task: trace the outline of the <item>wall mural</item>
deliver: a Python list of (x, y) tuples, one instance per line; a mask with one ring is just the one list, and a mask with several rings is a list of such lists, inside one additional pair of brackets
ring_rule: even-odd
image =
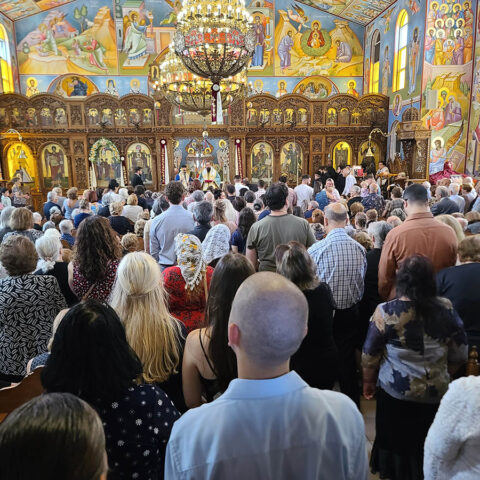
[(68, 188), (69, 184), (68, 178), (69, 176), (67, 157), (63, 147), (55, 143), (52, 143), (43, 148), (41, 156), (41, 161), (44, 183), (44, 187), (48, 189), (54, 186), (60, 186), (64, 188)]
[[(424, 0), (399, 0), (392, 7), (388, 9), (367, 26), (365, 32), (366, 43), (365, 48), (363, 92), (368, 93), (375, 93), (374, 84), (378, 85), (378, 93), (390, 96), (389, 121), (389, 128), (401, 119), (403, 112), (408, 108), (412, 107), (419, 108), (422, 87), (421, 82), (422, 74), (424, 39), (424, 31), (426, 16)], [(389, 157), (393, 160), (393, 153), (404, 153), (396, 147), (401, 148), (400, 142), (392, 144), (389, 137)], [(404, 72), (394, 90), (394, 82), (395, 69)], [(377, 56), (375, 59), (375, 45), (378, 37), (378, 45)], [(404, 25), (401, 29), (402, 18)], [(376, 61), (378, 66), (375, 71)]]
[(12, 21), (0, 13), (0, 23), (4, 30), (1, 33), (1, 37), (5, 37), (6, 41), (6, 45), (2, 47), (0, 53), (0, 57), (7, 61), (11, 66), (12, 70), (12, 74), (15, 92), (19, 90), (18, 79), (17, 59), (16, 52), (15, 44), (14, 25)]
[(475, 52), (475, 62), (473, 83), (472, 100), (470, 110), (470, 121), (469, 125), (467, 154), (466, 169), (466, 173), (472, 175), (480, 175), (480, 16), (478, 17)]
[(425, 126), (432, 129), (432, 146), (433, 154), (430, 165), (430, 174), (443, 170), (445, 159), (452, 161), (454, 170), (460, 171), (464, 170), (468, 134), (467, 130), (472, 78), (473, 41), (475, 11), (475, 4), (468, 1), (461, 3), (455, 3), (449, 0), (429, 1), (426, 26), (424, 69), (423, 80), (422, 119)]
[(12, 20), (17, 20), (23, 17), (27, 16), (67, 3), (72, 0), (18, 0), (14, 1), (10, 0), (0, 0), (0, 10)]
[(358, 25), (322, 12), (315, 8), (305, 6), (293, 15), (291, 8), (291, 2), (286, 0), (279, 0), (276, 4), (276, 20), (274, 46), (275, 44), (275, 71), (276, 75), (307, 76), (313, 75), (334, 76), (363, 76), (363, 28)]

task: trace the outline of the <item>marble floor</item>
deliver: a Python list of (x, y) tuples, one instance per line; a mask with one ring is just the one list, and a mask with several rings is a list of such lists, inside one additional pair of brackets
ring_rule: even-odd
[[(372, 400), (368, 401), (361, 397), (361, 411), (363, 415), (365, 423), (365, 428), (367, 440), (366, 442), (369, 458), (372, 447), (375, 435), (375, 419), (376, 401)], [(380, 477), (376, 474), (376, 476), (370, 473), (368, 478), (371, 480), (379, 480)]]

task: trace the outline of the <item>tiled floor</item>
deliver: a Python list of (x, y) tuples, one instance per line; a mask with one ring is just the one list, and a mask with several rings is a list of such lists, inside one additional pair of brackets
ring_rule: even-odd
[[(372, 448), (375, 435), (375, 419), (376, 401), (374, 400), (367, 401), (362, 396), (361, 401), (361, 411), (363, 415), (365, 423), (365, 427), (367, 440), (367, 449), (369, 457)], [(371, 474), (369, 476), (369, 480), (378, 480), (380, 476)]]

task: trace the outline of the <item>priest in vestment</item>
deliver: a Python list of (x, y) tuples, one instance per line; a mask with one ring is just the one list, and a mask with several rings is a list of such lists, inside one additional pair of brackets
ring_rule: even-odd
[(221, 179), (219, 174), (215, 168), (213, 168), (210, 161), (205, 161), (205, 167), (201, 173), (199, 179), (202, 184), (202, 188), (205, 192), (210, 186), (214, 188), (220, 188)]
[(175, 176), (175, 181), (180, 181), (184, 187), (184, 188), (188, 190), (190, 182), (192, 181), (190, 174), (187, 170), (187, 165), (183, 164), (179, 173)]

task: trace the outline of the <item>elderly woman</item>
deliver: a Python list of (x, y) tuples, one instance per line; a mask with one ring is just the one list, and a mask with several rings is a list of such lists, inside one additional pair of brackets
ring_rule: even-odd
[(435, 220), (439, 221), (447, 225), (453, 229), (455, 233), (458, 243), (460, 243), (465, 237), (462, 227), (457, 219), (451, 215), (444, 214), (435, 216)]
[(94, 298), (104, 302), (109, 296), (115, 279), (116, 272), (121, 256), (122, 249), (117, 237), (106, 218), (98, 216), (91, 216), (82, 222), (77, 234), (73, 261), (68, 265), (69, 273), (68, 281), (71, 289), (79, 299)]
[(93, 215), (88, 200), (82, 199), (79, 202), (79, 207), (75, 216), (74, 217), (74, 225), (75, 229), (78, 229), (82, 221), (87, 218)]
[(111, 215), (107, 218), (112, 228), (118, 235), (122, 236), (128, 233), (134, 233), (134, 226), (132, 222), (126, 217), (122, 213), (124, 208), (122, 202), (115, 202), (110, 205), (110, 211)]
[(15, 207), (5, 207), (2, 211), (0, 215), (0, 244), (2, 241), (4, 236), (8, 233), (12, 231), (11, 227), (10, 226), (10, 220), (13, 213), (16, 210)]
[(363, 350), (362, 362), (363, 368), (363, 393), (367, 400), (376, 396), (376, 435), (370, 462), (372, 473), (380, 472), (380, 478), (388, 478), (392, 480), (410, 480), (423, 478), (423, 447), (428, 430), (435, 416), (441, 398), (447, 390), (451, 373), (467, 360), (467, 339), (462, 322), (449, 300), (437, 296), (433, 265), (427, 257), (413, 256), (404, 261), (397, 272), (396, 283), (397, 298), (379, 305), (372, 316)]
[(309, 227), (311, 228), (316, 240), (318, 241), (324, 239), (326, 235), (324, 224), (324, 213), (319, 209), (317, 209), (312, 212), (312, 222)]
[(38, 231), (33, 228), (33, 215), (31, 211), (24, 207), (14, 209), (16, 210), (11, 214), (10, 223), (11, 232), (5, 234), (3, 241), (13, 235), (19, 235), (25, 237), (33, 242), (42, 236), (42, 232)]
[(61, 261), (61, 252), (62, 246), (60, 241), (56, 235), (45, 235), (37, 241), (35, 245), (39, 260), (35, 274), (36, 275), (52, 275), (57, 279), (60, 289), (69, 307), (77, 303), (78, 300), (71, 290), (68, 283), (68, 263)]
[(230, 231), (227, 226), (220, 224), (211, 228), (208, 232), (202, 244), (202, 255), (205, 263), (215, 269), (215, 266), (222, 257), (229, 253), (230, 249), (230, 240), (231, 236)]
[(196, 236), (185, 234), (178, 234), (175, 238), (175, 251), (177, 258), (177, 266), (168, 267), (163, 271), (164, 285), (169, 298), (169, 309), (171, 314), (185, 325), (188, 331), (204, 326), (204, 312), (211, 279), (214, 269), (206, 264), (202, 256), (202, 245)]
[(312, 387), (323, 389), (332, 389), (337, 378), (338, 354), (333, 335), (333, 324), (334, 302), (331, 290), (328, 284), (319, 281), (316, 274), (316, 266), (304, 246), (297, 242), (293, 241), (286, 244), (277, 245), (275, 252), (275, 256), (277, 272), (291, 281), (301, 289), (306, 298), (309, 306), (308, 331), (306, 336), (297, 352), (291, 357), (291, 367)]
[(6, 278), (0, 279), (0, 380), (15, 382), (20, 381), (25, 374), (28, 361), (33, 357), (45, 351), (51, 334), (53, 320), (61, 309), (67, 308), (67, 304), (56, 279), (52, 276), (33, 275), (38, 259), (34, 244), (24, 236), (14, 235), (5, 239), (0, 247), (0, 261), (8, 274)]
[(123, 208), (122, 215), (128, 219), (135, 223), (139, 217), (139, 215), (143, 213), (143, 208), (138, 205), (138, 197), (134, 194), (130, 194), (127, 199), (127, 204)]

